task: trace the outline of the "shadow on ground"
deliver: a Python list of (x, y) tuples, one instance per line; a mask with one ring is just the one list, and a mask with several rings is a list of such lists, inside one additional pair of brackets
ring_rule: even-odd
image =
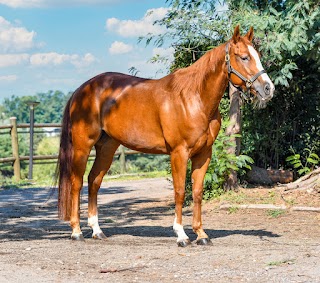
[[(53, 195), (51, 190), (42, 188), (30, 188), (28, 189), (0, 189), (0, 242), (9, 241), (17, 241), (47, 239), (48, 240), (64, 239), (69, 239), (71, 231), (68, 223), (58, 220), (57, 213), (57, 191)], [(122, 195), (122, 198), (102, 203), (99, 205), (101, 227), (108, 236), (123, 235), (127, 235), (139, 237), (166, 237), (170, 238), (175, 237), (171, 226), (162, 226), (158, 224), (166, 217), (170, 218), (169, 222), (171, 223), (174, 213), (173, 204), (161, 199), (149, 198), (145, 196), (133, 197), (124, 197), (125, 194), (132, 191), (130, 188), (117, 186), (106, 189), (102, 189), (101, 193), (105, 194), (104, 199), (108, 199), (108, 195)], [(223, 230), (205, 229), (210, 238), (220, 238), (232, 235), (240, 235), (272, 238), (281, 236), (272, 232), (260, 229), (254, 230)], [(85, 187), (82, 195), (82, 206), (81, 210), (83, 231), (85, 237), (91, 237), (91, 232), (85, 223), (87, 203), (87, 189)], [(195, 240), (195, 236), (191, 229), (186, 229), (187, 234), (191, 235), (191, 240)], [(140, 222), (148, 223), (146, 225)]]

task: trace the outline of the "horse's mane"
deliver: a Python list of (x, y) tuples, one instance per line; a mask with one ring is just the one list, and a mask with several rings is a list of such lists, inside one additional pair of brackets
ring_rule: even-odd
[(180, 93), (190, 92), (194, 93), (196, 92), (200, 93), (210, 73), (215, 71), (215, 67), (217, 66), (218, 61), (222, 59), (224, 49), (219, 46), (207, 52), (200, 58), (194, 63), (188, 67), (176, 70), (175, 72), (171, 74), (171, 84), (174, 91)]

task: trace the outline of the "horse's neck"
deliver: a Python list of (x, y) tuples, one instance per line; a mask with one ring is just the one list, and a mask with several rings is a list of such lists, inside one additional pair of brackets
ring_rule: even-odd
[(201, 100), (201, 106), (202, 110), (208, 118), (209, 121), (217, 108), (228, 83), (226, 64), (225, 61), (225, 43), (208, 52), (192, 65), (186, 68), (181, 69), (165, 78), (169, 82), (168, 84), (173, 90), (174, 95), (179, 95), (183, 101), (186, 101), (186, 104), (194, 100), (195, 96), (200, 96), (196, 98), (197, 101)]
[(210, 58), (209, 60), (210, 66), (207, 67), (211, 69), (207, 73), (204, 79), (203, 84), (199, 93), (203, 104), (205, 114), (206, 114), (209, 120), (211, 120), (214, 113), (217, 109), (219, 105), (221, 99), (226, 89), (228, 83), (228, 79), (226, 66), (225, 59), (225, 45), (221, 45), (216, 48), (210, 52)]

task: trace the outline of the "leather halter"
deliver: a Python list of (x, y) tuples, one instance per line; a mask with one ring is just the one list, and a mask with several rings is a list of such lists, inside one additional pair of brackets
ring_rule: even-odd
[[(250, 92), (252, 85), (257, 78), (264, 73), (266, 73), (266, 71), (264, 69), (260, 71), (253, 76), (249, 79), (248, 79), (245, 77), (231, 66), (230, 60), (229, 47), (229, 42), (228, 42), (225, 49), (226, 53), (225, 60), (227, 64), (228, 74), (228, 78), (230, 83), (237, 89), (241, 92), (245, 100), (251, 100), (249, 96), (250, 96)], [(243, 82), (244, 80), (247, 90), (247, 94), (245, 94), (243, 90), (238, 86), (234, 85), (230, 79), (230, 76), (232, 73), (239, 77)]]

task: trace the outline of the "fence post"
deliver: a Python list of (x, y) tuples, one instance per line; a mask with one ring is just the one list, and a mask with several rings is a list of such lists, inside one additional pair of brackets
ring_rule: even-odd
[(26, 102), (29, 106), (30, 110), (30, 139), (29, 158), (29, 168), (28, 179), (31, 180), (33, 179), (33, 157), (34, 151), (33, 147), (34, 143), (33, 141), (34, 135), (34, 111), (35, 107), (40, 103), (36, 101), (28, 101)]
[(120, 172), (121, 174), (125, 174), (126, 172), (126, 166), (125, 153), (125, 149), (123, 145), (120, 145), (120, 155), (119, 159), (120, 163)]
[(11, 132), (11, 138), (12, 150), (12, 154), (15, 159), (13, 167), (14, 167), (14, 176), (16, 180), (16, 181), (20, 181), (21, 177), (20, 165), (19, 148), (18, 142), (17, 123), (17, 118), (15, 117), (11, 117), (10, 120), (10, 124), (12, 125)]

